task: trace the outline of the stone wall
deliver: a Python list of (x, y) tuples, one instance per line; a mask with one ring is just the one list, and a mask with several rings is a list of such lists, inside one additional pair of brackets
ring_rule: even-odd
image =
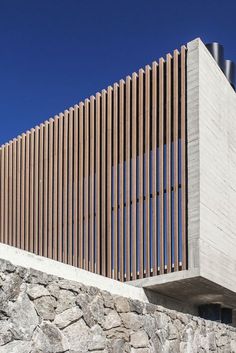
[(236, 352), (236, 329), (225, 325), (203, 320), (193, 316), (165, 309), (164, 307), (116, 296), (104, 291), (75, 282), (52, 276), (35, 270), (17, 267), (6, 261), (0, 260), (0, 353), (54, 353), (111, 352), (115, 353), (126, 352), (148, 353), (209, 352)]

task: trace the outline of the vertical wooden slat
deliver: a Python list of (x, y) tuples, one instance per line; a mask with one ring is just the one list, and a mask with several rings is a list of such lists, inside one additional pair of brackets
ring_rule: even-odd
[(25, 196), (24, 194), (25, 200), (25, 250), (29, 251), (29, 173), (30, 153), (30, 133), (28, 130), (26, 134), (25, 145)]
[(107, 219), (107, 204), (106, 200), (107, 196), (107, 189), (106, 185), (107, 181), (106, 174), (106, 159), (107, 137), (107, 94), (106, 90), (102, 90), (102, 103), (101, 131), (101, 135), (102, 139), (101, 148), (102, 149), (101, 154), (101, 211), (102, 209), (101, 216), (101, 254), (102, 256), (101, 261), (102, 271), (102, 275), (106, 276), (106, 234), (107, 229), (106, 225)]
[(107, 93), (107, 233), (106, 231), (107, 237), (107, 277), (112, 278), (112, 89), (109, 85)]
[(146, 271), (146, 277), (150, 277), (150, 247), (151, 249), (150, 240), (150, 149), (151, 151), (150, 142), (150, 107), (151, 101), (150, 93), (151, 95), (150, 88), (150, 82), (151, 68), (148, 64), (145, 68), (145, 201), (146, 209), (145, 207), (146, 215), (146, 240), (145, 238), (146, 244), (146, 267), (145, 265)]
[(5, 197), (4, 189), (5, 175), (4, 177), (5, 171), (5, 148), (3, 144), (1, 147), (1, 185), (1, 193), (0, 197), (1, 203), (1, 216), (0, 221), (1, 227), (0, 242), (4, 242), (4, 195)]
[(4, 167), (5, 173), (4, 188), (4, 192), (5, 196), (4, 197), (4, 210), (5, 208), (4, 215), (4, 243), (7, 244), (8, 244), (9, 235), (8, 231), (8, 227), (9, 209), (9, 187), (8, 183), (9, 171), (9, 144), (8, 142), (5, 146), (5, 169)]
[(167, 240), (166, 238), (167, 244), (167, 273), (171, 272), (172, 265), (171, 246), (171, 62), (172, 58), (170, 54), (167, 54), (166, 61), (166, 224), (167, 230), (166, 228)]
[(34, 240), (36, 235), (34, 232), (34, 179), (35, 159), (34, 149), (35, 137), (35, 130), (31, 128), (30, 137), (30, 157), (29, 176), (29, 180), (30, 178), (29, 185), (29, 251), (32, 252), (34, 251)]
[(26, 134), (22, 134), (21, 149), (21, 243), (21, 249), (25, 249), (25, 142)]
[(87, 271), (89, 268), (89, 106), (90, 102), (87, 98), (85, 101), (85, 124), (84, 135), (85, 139), (84, 150), (84, 164), (85, 162), (84, 169), (84, 199), (85, 197), (84, 204), (84, 219), (85, 217), (84, 224), (84, 267)]
[(58, 258), (58, 182), (59, 178), (58, 159), (59, 154), (58, 151), (58, 141), (59, 121), (59, 117), (55, 115), (54, 121), (53, 142), (54, 147), (53, 150), (53, 228), (52, 232), (53, 246), (53, 259), (57, 260)]
[(144, 118), (143, 114), (144, 106), (144, 70), (140, 68), (139, 73), (139, 106), (138, 104), (139, 110), (139, 166), (139, 278), (143, 278), (144, 256), (144, 224), (143, 220), (144, 214), (144, 201), (143, 178), (143, 169), (144, 147), (144, 141), (143, 137), (144, 129)]
[(157, 113), (157, 93), (158, 95), (157, 88), (157, 73), (158, 65), (155, 61), (152, 64), (152, 172), (151, 170), (152, 176), (152, 259), (153, 275), (157, 275), (158, 262), (157, 259), (157, 248), (158, 244), (157, 237), (157, 179), (157, 118), (158, 120)]
[(44, 160), (43, 179), (43, 256), (48, 256), (48, 134), (49, 124), (47, 120), (44, 124), (44, 138), (43, 142), (44, 146)]
[(114, 244), (113, 246), (114, 256), (113, 254), (114, 279), (118, 279), (118, 92), (119, 88), (116, 82), (113, 87), (113, 171), (114, 169), (113, 178), (113, 240)]
[(90, 256), (89, 270), (93, 272), (94, 272), (95, 268), (94, 245), (94, 225), (95, 219), (94, 214), (95, 210), (94, 199), (94, 195), (95, 189), (94, 191), (95, 173), (95, 119), (95, 97), (91, 95), (90, 100), (90, 154), (90, 168), (89, 179), (90, 185), (89, 183), (90, 193), (90, 224), (89, 228), (90, 238), (90, 253), (89, 258)]
[(58, 261), (62, 261), (63, 259), (63, 206), (63, 132), (64, 116), (62, 112), (61, 114), (60, 112), (58, 124), (59, 122), (58, 143)]
[(164, 182), (163, 178), (164, 168), (164, 59), (160, 57), (159, 64), (159, 218), (160, 226), (159, 224), (160, 234), (160, 274), (164, 274)]
[(13, 220), (12, 225), (12, 232), (13, 240), (12, 245), (16, 247), (17, 243), (16, 242), (16, 226), (17, 210), (17, 206), (16, 202), (17, 198), (17, 141), (15, 138), (13, 141), (13, 188), (12, 207)]
[(100, 217), (100, 208), (101, 196), (100, 189), (101, 181), (100, 176), (101, 152), (100, 148), (101, 142), (101, 94), (97, 92), (96, 97), (96, 196), (95, 194), (96, 200), (96, 273), (100, 275), (100, 269), (101, 259), (100, 255), (101, 247), (101, 233), (100, 228), (101, 224)]
[(69, 111), (65, 109), (64, 114), (64, 119), (63, 140), (63, 262), (67, 264), (68, 258), (68, 125)]
[(186, 49), (184, 45), (181, 48), (181, 190), (182, 212), (182, 268), (184, 271), (187, 267), (187, 261), (186, 257), (187, 253), (186, 244)]
[(39, 230), (38, 224), (39, 218), (39, 135), (40, 131), (39, 127), (35, 127), (35, 151), (34, 156), (35, 160), (34, 162), (35, 166), (34, 179), (34, 251), (37, 255), (39, 251), (39, 234), (38, 230)]
[(48, 142), (48, 256), (49, 258), (53, 258), (53, 186), (53, 155), (53, 138), (54, 120), (51, 118), (49, 121)]
[(44, 167), (43, 163), (44, 157), (43, 152), (44, 154), (44, 125), (40, 123), (40, 129), (39, 134), (40, 132), (39, 140), (40, 138), (39, 155), (39, 255), (43, 256), (43, 177)]
[(68, 164), (69, 162), (68, 171), (68, 262), (71, 266), (73, 263), (73, 237), (73, 205), (73, 143), (74, 145), (73, 137), (73, 123), (74, 115), (73, 108), (70, 108), (69, 113), (69, 129), (68, 136), (69, 140), (68, 153)]
[(74, 168), (74, 174), (73, 179), (74, 177), (73, 183), (74, 187), (73, 192), (73, 256), (73, 264), (74, 266), (78, 266), (78, 166), (79, 162), (78, 155), (78, 147), (79, 143), (78, 141), (79, 137), (78, 132), (79, 134), (78, 125), (79, 122), (78, 117), (78, 109), (79, 109), (78, 105), (75, 105), (74, 108), (74, 162), (73, 160)]
[(130, 123), (131, 119), (131, 78), (129, 75), (126, 79), (126, 103), (125, 122), (126, 126), (125, 131), (125, 152), (126, 166), (125, 170), (126, 174), (126, 181), (125, 179), (126, 187), (126, 213), (125, 217), (126, 227), (126, 235), (125, 239), (126, 243), (126, 281), (130, 281), (130, 259), (131, 261), (130, 254), (130, 203), (131, 205), (130, 192), (131, 188), (130, 181), (130, 158), (131, 154), (130, 151), (131, 147), (130, 143), (131, 125)]
[(178, 128), (179, 130), (178, 121), (178, 105), (179, 101), (178, 84), (178, 70), (179, 66), (178, 65), (179, 53), (176, 49), (174, 52), (173, 71), (173, 88), (174, 86), (173, 92), (174, 96), (173, 97), (173, 146), (174, 180), (174, 235), (174, 268), (176, 272), (179, 267), (179, 258), (178, 249), (179, 245), (178, 240), (178, 230), (179, 226), (178, 217), (179, 214), (178, 209), (179, 209), (178, 202), (179, 204), (178, 197), (178, 174), (179, 170), (178, 165)]
[(84, 229), (83, 225), (84, 209), (83, 204), (84, 206), (83, 189), (84, 185), (83, 181), (84, 177), (84, 170), (83, 166), (84, 160), (84, 104), (81, 102), (79, 105), (79, 267), (83, 269), (83, 241)]
[(11, 245), (12, 245), (12, 228), (13, 216), (12, 193), (12, 189), (13, 183), (12, 185), (13, 177), (12, 171), (13, 173), (12, 166), (12, 153), (13, 143), (14, 142), (10, 141), (9, 146), (9, 174), (8, 178), (9, 184), (8, 182), (9, 188), (8, 187), (9, 199), (9, 207), (8, 214), (9, 212), (8, 219), (8, 244)]
[(137, 77), (138, 77), (136, 73), (133, 73), (132, 78), (132, 163), (132, 193), (132, 239), (132, 280), (135, 280), (137, 277), (137, 223), (136, 225), (137, 219), (137, 112)]
[(17, 247), (20, 248), (20, 244), (21, 226), (21, 140), (22, 140), (21, 136), (18, 136), (17, 141), (17, 229), (16, 233), (17, 241)]
[(119, 85), (119, 207), (120, 211), (119, 214), (119, 273), (120, 271), (119, 279), (124, 282), (124, 140), (125, 142), (124, 135), (124, 94), (125, 84), (124, 80), (120, 80)]

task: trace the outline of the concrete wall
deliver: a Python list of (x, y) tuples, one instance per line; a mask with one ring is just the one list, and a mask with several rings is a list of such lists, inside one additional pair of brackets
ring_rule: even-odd
[(222, 353), (229, 352), (236, 353), (236, 328), (200, 319), (196, 317), (174, 311), (168, 310), (163, 307), (115, 295), (84, 284), (76, 281), (71, 281), (31, 269), (13, 265), (8, 261), (0, 260), (0, 353), (82, 353), (88, 352), (121, 353), (125, 352), (129, 353), (180, 353), (217, 352)]
[(236, 292), (236, 160), (236, 95), (226, 78), (202, 42), (198, 39), (188, 44), (188, 141), (189, 215), (189, 259), (190, 268), (200, 267), (200, 275), (224, 287)]

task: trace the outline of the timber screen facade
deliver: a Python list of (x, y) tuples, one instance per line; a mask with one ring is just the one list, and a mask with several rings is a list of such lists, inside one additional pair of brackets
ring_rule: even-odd
[(0, 150), (0, 241), (16, 247), (122, 281), (126, 281), (187, 269), (186, 197), (186, 48), (182, 47), (179, 53), (176, 49), (173, 54), (159, 60), (120, 81), (75, 106), (2, 146)]

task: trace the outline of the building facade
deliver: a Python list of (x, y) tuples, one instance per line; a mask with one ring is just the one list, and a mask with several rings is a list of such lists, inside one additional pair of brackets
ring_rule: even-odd
[(20, 136), (0, 148), (0, 242), (105, 276), (153, 291), (181, 302), (187, 302), (192, 308), (215, 309), (220, 315), (230, 309), (236, 309), (236, 218), (234, 214), (236, 207), (236, 141), (235, 132), (236, 98), (235, 91), (206, 47), (200, 39), (196, 39), (185, 46), (122, 80)]

